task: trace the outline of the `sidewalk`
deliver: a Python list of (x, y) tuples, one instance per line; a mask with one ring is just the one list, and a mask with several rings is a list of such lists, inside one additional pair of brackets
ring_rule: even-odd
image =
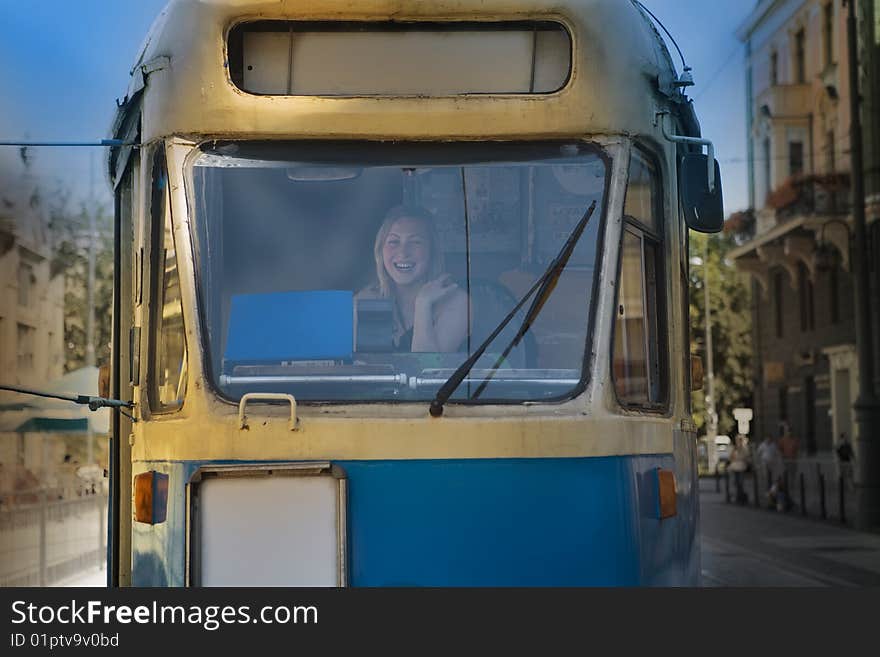
[(714, 479), (700, 479), (701, 535), (703, 542), (703, 569), (708, 572), (707, 586), (832, 586), (841, 587), (880, 586), (880, 535), (856, 531), (838, 523), (813, 517), (804, 517), (797, 511), (785, 513), (726, 502), (723, 481), (720, 493), (716, 493)]
[(106, 579), (107, 573), (105, 567), (99, 568), (95, 567), (59, 582), (56, 586), (63, 587), (106, 587)]

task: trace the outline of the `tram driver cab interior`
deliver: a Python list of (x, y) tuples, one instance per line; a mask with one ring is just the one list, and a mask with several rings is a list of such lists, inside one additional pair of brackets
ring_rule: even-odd
[[(475, 386), (491, 370), (491, 383), (482, 394), (482, 399), (545, 399), (563, 396), (579, 385), (589, 322), (598, 239), (608, 171), (600, 151), (587, 143), (395, 145), (393, 149), (367, 145), (314, 149), (302, 144), (232, 142), (205, 147), (193, 165), (197, 221), (196, 250), (212, 368), (220, 390), (234, 396), (242, 391), (284, 388), (303, 399), (430, 399), (444, 380), (483, 343), (535, 286), (593, 202), (597, 204), (552, 290), (535, 309), (527, 330), (514, 340), (535, 298), (525, 300), (470, 373)], [(398, 205), (423, 207), (431, 214), (446, 274), (467, 296), (467, 335), (455, 352), (421, 353), (399, 348), (392, 340), (395, 310), (391, 299), (374, 294), (360, 299), (358, 293), (376, 285), (377, 268), (373, 242), (388, 210)], [(465, 384), (453, 399), (468, 399), (469, 386)]]

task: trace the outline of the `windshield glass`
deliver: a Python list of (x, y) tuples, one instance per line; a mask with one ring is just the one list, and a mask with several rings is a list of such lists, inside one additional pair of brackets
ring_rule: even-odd
[(450, 400), (468, 401), (490, 371), (492, 378), (479, 395), (479, 402), (558, 399), (570, 396), (582, 381), (600, 222), (606, 186), (607, 162), (595, 147), (583, 143), (501, 144), (348, 144), (216, 142), (202, 148), (191, 169), (197, 279), (211, 380), (222, 395), (235, 399), (247, 392), (289, 392), (302, 401), (429, 401), (460, 363), (475, 351), (545, 272), (593, 201), (598, 205), (550, 296), (517, 346), (498, 364), (499, 358), (519, 329), (529, 307), (528, 302), (490, 345)]

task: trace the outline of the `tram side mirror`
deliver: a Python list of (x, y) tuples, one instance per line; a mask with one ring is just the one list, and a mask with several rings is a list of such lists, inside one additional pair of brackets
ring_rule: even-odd
[(707, 154), (688, 153), (682, 158), (679, 171), (680, 198), (688, 228), (703, 233), (715, 233), (722, 230), (724, 219), (722, 189), (720, 170), (717, 160), (714, 161), (714, 187), (710, 190), (709, 164)]

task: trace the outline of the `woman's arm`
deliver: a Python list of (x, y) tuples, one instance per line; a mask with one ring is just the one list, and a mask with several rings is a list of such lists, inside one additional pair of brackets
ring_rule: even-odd
[(416, 299), (413, 329), (412, 352), (450, 352), (457, 351), (458, 347), (467, 336), (468, 299), (466, 294), (447, 275), (425, 284)]

